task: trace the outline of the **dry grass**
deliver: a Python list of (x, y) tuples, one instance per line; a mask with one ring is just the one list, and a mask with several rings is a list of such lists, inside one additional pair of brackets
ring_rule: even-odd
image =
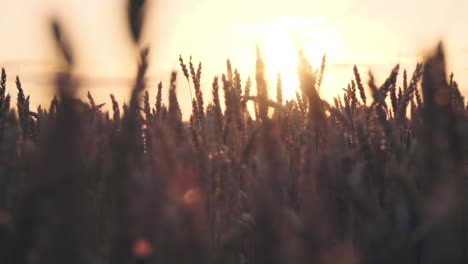
[[(234, 264), (311, 263), (466, 263), (468, 259), (468, 231), (466, 184), (468, 152), (468, 108), (453, 77), (446, 79), (444, 52), (441, 45), (418, 66), (409, 81), (405, 69), (401, 82), (399, 65), (393, 68), (387, 80), (380, 86), (370, 77), (368, 95), (357, 67), (353, 69), (354, 79), (332, 105), (321, 99), (319, 91), (325, 68), (325, 56), (320, 69), (311, 69), (305, 57), (300, 57), (298, 93), (295, 100), (283, 101), (281, 75), (277, 80), (275, 101), (270, 99), (263, 72), (265, 66), (259, 54), (257, 59), (254, 96), (250, 78), (242, 85), (241, 76), (228, 60), (226, 73), (212, 81), (213, 100), (206, 107), (202, 91), (208, 91), (209, 87), (201, 87), (201, 62), (196, 69), (190, 58), (188, 65), (180, 58), (183, 75), (194, 87), (193, 110), (189, 122), (183, 122), (176, 93), (176, 72), (172, 72), (168, 95), (163, 95), (163, 84), (159, 82), (155, 106), (151, 106), (144, 78), (148, 62), (148, 50), (143, 49), (130, 101), (121, 108), (115, 97), (111, 94), (112, 116), (88, 94), (87, 103), (74, 97), (77, 86), (72, 76), (73, 55), (65, 44), (58, 26), (53, 24), (57, 42), (66, 59), (68, 69), (56, 77), (57, 95), (47, 109), (40, 107), (34, 113), (17, 77), (18, 94), (16, 109), (11, 108), (3, 69), (0, 84), (0, 263), (24, 264), (29, 263), (230, 263)], [(138, 43), (140, 29), (135, 21), (134, 40)], [(220, 87), (224, 92), (225, 111), (221, 110)], [(255, 106), (252, 113), (246, 109), (249, 102)], [(163, 104), (163, 96), (169, 96), (168, 105)]]
[[(304, 58), (301, 73), (301, 94), (298, 99), (284, 102), (281, 95), (281, 79), (278, 75), (276, 103), (268, 99), (260, 57), (257, 63), (257, 95), (250, 96), (250, 81), (242, 88), (239, 75), (228, 62), (228, 73), (222, 77), (226, 108), (223, 114), (220, 104), (218, 78), (213, 81), (213, 100), (205, 109), (200, 85), (201, 65), (196, 72), (191, 61), (189, 65), (195, 93), (193, 112), (188, 123), (182, 121), (176, 93), (176, 72), (171, 77), (168, 107), (162, 103), (162, 84), (158, 85), (156, 104), (152, 108), (144, 82), (147, 51), (143, 51), (130, 103), (121, 116), (117, 100), (112, 96), (113, 119), (88, 93), (88, 103), (73, 98), (73, 80), (69, 74), (61, 74), (56, 78), (60, 98), (53, 100), (48, 111), (40, 107), (33, 113), (29, 108), (29, 97), (25, 97), (19, 77), (16, 82), (18, 91), (17, 112), (10, 108), (4, 80), (1, 91), (1, 157), (2, 246), (5, 263), (82, 263), (83, 258), (93, 256), (115, 263), (132, 263), (136, 247), (152, 254), (139, 261), (155, 262), (303, 263), (307, 262), (394, 263), (462, 262), (466, 259), (467, 231), (465, 187), (467, 144), (467, 110), (453, 78), (445, 80), (443, 52), (441, 47), (422, 64), (418, 64), (408, 85), (405, 70), (402, 87), (397, 90), (399, 67), (394, 68), (386, 82), (379, 87), (370, 79), (369, 86), (374, 100), (366, 106), (366, 96), (358, 70), (354, 68), (355, 78), (333, 106), (322, 100), (317, 90), (323, 70), (312, 71)], [(248, 101), (255, 102), (258, 119), (252, 118), (246, 107)], [(269, 107), (274, 107), (274, 116), (266, 114)], [(407, 117), (406, 110), (411, 103), (411, 117)], [(421, 88), (423, 97), (415, 98)]]

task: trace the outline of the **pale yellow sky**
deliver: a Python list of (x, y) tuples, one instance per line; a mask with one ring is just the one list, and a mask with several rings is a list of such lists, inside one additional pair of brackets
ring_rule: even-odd
[[(143, 41), (151, 47), (151, 65), (149, 73), (154, 85), (160, 79), (167, 85), (170, 70), (178, 68), (178, 57), (180, 53), (187, 59), (192, 54), (195, 62), (202, 60), (207, 101), (210, 99), (210, 84), (213, 76), (224, 73), (226, 59), (230, 58), (234, 66), (244, 73), (243, 80), (247, 79), (246, 74), (252, 74), (255, 63), (255, 46), (260, 44), (266, 63), (270, 86), (274, 87), (274, 77), (279, 70), (283, 75), (286, 97), (291, 97), (297, 84), (295, 77), (295, 61), (298, 48), (303, 48), (314, 66), (319, 66), (321, 54), (327, 53), (328, 63), (322, 91), (323, 96), (329, 99), (336, 95), (352, 77), (352, 65), (357, 64), (364, 75), (370, 67), (375, 72), (378, 80), (382, 82), (395, 63), (399, 63), (411, 70), (424, 52), (435, 45), (438, 39), (444, 39), (448, 47), (449, 69), (454, 71), (465, 95), (468, 91), (464, 88), (468, 80), (468, 42), (464, 27), (468, 22), (464, 13), (468, 8), (468, 0), (449, 0), (445, 1), (423, 0), (408, 1), (400, 0), (387, 1), (373, 0), (267, 0), (158, 0), (149, 3)], [(78, 74), (88, 77), (82, 91), (91, 90), (98, 100), (108, 101), (108, 94), (112, 92), (126, 99), (135, 67), (135, 55), (127, 30), (124, 10), (126, 0), (0, 0), (2, 10), (0, 18), (0, 65), (5, 67), (10, 77), (9, 90), (14, 93), (13, 77), (18, 74), (22, 77), (26, 91), (32, 95), (32, 105), (42, 103), (51, 96), (50, 85), (46, 78), (57, 63), (49, 28), (49, 18), (53, 15), (58, 16), (71, 40), (76, 54)], [(187, 84), (180, 78), (179, 89), (181, 103), (186, 110), (190, 109)]]

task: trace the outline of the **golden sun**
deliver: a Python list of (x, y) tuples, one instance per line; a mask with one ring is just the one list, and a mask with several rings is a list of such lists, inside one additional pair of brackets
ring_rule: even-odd
[(283, 89), (283, 95), (285, 99), (290, 99), (294, 97), (299, 86), (298, 82), (297, 71), (298, 52), (302, 51), (306, 56), (313, 68), (319, 68), (324, 54), (329, 62), (343, 55), (343, 50), (338, 32), (333, 27), (327, 27), (321, 20), (303, 21), (294, 18), (282, 19), (258, 26), (254, 28), (259, 45), (261, 49), (261, 55), (266, 65), (267, 79), (270, 80), (270, 91), (274, 91), (271, 80), (275, 80), (278, 73), (281, 74)]

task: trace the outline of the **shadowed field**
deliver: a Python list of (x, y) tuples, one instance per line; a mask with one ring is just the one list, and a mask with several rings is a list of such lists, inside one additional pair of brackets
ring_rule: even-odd
[[(29, 96), (24, 94), (20, 78), (16, 78), (17, 99), (8, 95), (14, 87), (6, 87), (7, 72), (2, 71), (0, 83), (0, 263), (58, 263), (228, 263), (235, 264), (314, 263), (466, 263), (468, 259), (467, 177), (468, 173), (468, 107), (452, 74), (448, 77), (443, 47), (441, 43), (410, 73), (396, 65), (383, 84), (376, 83), (371, 72), (368, 83), (363, 83), (358, 67), (354, 67), (354, 78), (333, 103), (321, 99), (320, 89), (326, 66), (325, 56), (320, 67), (314, 70), (303, 55), (299, 54), (298, 74), (300, 86), (294, 100), (284, 100), (280, 75), (276, 85), (276, 94), (268, 94), (261, 51), (257, 54), (255, 79), (243, 79), (228, 61), (223, 73), (212, 81), (212, 101), (205, 101), (201, 81), (202, 67), (180, 57), (181, 73), (189, 84), (192, 108), (189, 121), (183, 121), (177, 95), (177, 72), (173, 72), (169, 83), (150, 88), (145, 82), (149, 49), (141, 49), (138, 68), (128, 104), (119, 105), (121, 101), (110, 94), (111, 111), (102, 111), (103, 103), (95, 101), (90, 93), (86, 101), (76, 97), (80, 87), (73, 74), (74, 52), (55, 21), (52, 28), (57, 46), (67, 66), (55, 76), (56, 96), (47, 107), (29, 108)], [(141, 29), (141, 5), (129, 7), (129, 25), (137, 48)], [(150, 104), (149, 89), (157, 89), (154, 105)]]

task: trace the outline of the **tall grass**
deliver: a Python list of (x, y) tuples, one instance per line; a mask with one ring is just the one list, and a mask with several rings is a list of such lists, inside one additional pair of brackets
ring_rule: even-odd
[[(370, 75), (369, 85), (372, 101), (367, 105), (367, 94), (356, 66), (354, 70), (354, 79), (333, 106), (321, 99), (318, 90), (322, 71), (313, 71), (303, 57), (300, 68), (301, 92), (296, 100), (283, 101), (280, 76), (277, 83), (277, 101), (268, 100), (260, 57), (257, 62), (256, 95), (250, 95), (250, 80), (244, 87), (236, 70), (222, 75), (225, 109), (221, 111), (218, 78), (214, 79), (212, 87), (213, 99), (205, 108), (199, 80), (201, 73), (190, 64), (193, 86), (195, 90), (194, 109), (189, 122), (183, 122), (176, 94), (176, 72), (171, 76), (168, 107), (162, 103), (163, 83), (159, 83), (155, 107), (150, 105), (144, 82), (148, 51), (143, 51), (130, 102), (122, 115), (117, 100), (111, 95), (113, 118), (88, 93), (88, 103), (74, 97), (73, 78), (69, 72), (57, 76), (58, 98), (54, 98), (48, 110), (40, 106), (35, 113), (29, 109), (29, 97), (24, 94), (20, 78), (16, 80), (18, 93), (16, 110), (9, 107), (10, 97), (6, 92), (6, 74), (3, 69), (1, 88), (1, 197), (2, 257), (6, 263), (83, 263), (85, 258), (97, 257), (110, 263), (157, 262), (301, 263), (306, 262), (333, 263), (460, 263), (466, 260), (467, 230), (465, 186), (467, 145), (467, 108), (454, 79), (446, 80), (444, 50), (440, 47), (418, 66), (409, 81), (405, 70), (402, 84), (397, 93), (399, 66), (394, 67), (386, 81), (379, 87)], [(253, 100), (258, 118), (253, 118), (245, 106)], [(268, 114), (268, 108), (274, 108), (274, 115)], [(416, 91), (423, 95), (418, 100)]]
[[(20, 78), (16, 79), (17, 107), (13, 110), (6, 85), (6, 71), (2, 70), (0, 83), (0, 263), (252, 263), (467, 263), (468, 231), (466, 186), (468, 143), (468, 107), (452, 74), (448, 81), (443, 46), (439, 45), (410, 76), (396, 64), (384, 84), (378, 85), (371, 74), (366, 88), (357, 66), (349, 70), (353, 77), (348, 86), (331, 104), (321, 99), (320, 92), (326, 61), (324, 56), (320, 69), (312, 69), (306, 58), (300, 54), (299, 76), (300, 84), (295, 100), (283, 100), (281, 76), (276, 79), (276, 100), (271, 101), (264, 75), (264, 63), (258, 51), (255, 81), (244, 81), (228, 60), (226, 73), (214, 78), (211, 87), (201, 87), (202, 63), (196, 67), (190, 58), (187, 66), (180, 56), (181, 70), (195, 92), (189, 122), (183, 122), (177, 95), (176, 71), (172, 73), (169, 85), (160, 83), (155, 87), (145, 82), (149, 50), (141, 49), (138, 68), (129, 103), (120, 107), (118, 100), (111, 94), (112, 114), (102, 110), (103, 103), (96, 102), (90, 92), (85, 102), (76, 97), (78, 86), (73, 77), (73, 54), (58, 25), (53, 23), (54, 36), (68, 66), (56, 78), (57, 95), (47, 108), (30, 109), (29, 98), (24, 92)], [(142, 22), (132, 24), (133, 37), (138, 47)], [(129, 19), (138, 19), (141, 7), (132, 6)], [(157, 89), (154, 107), (150, 102), (148, 89)], [(205, 102), (203, 92), (211, 89), (213, 102)], [(163, 103), (163, 96), (168, 96), (168, 106)], [(253, 104), (254, 111), (248, 111), (247, 104)]]

